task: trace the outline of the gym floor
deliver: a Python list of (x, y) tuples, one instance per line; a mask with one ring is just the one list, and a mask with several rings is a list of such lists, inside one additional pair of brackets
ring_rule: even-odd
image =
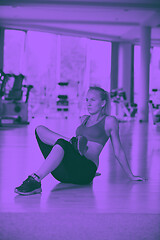
[(68, 119), (57, 118), (53, 119), (38, 118), (32, 119), (29, 125), (17, 128), (0, 128), (0, 240), (19, 239), (61, 239), (99, 239), (103, 240), (107, 239), (152, 239), (156, 240), (160, 239), (160, 136), (160, 126), (155, 126), (150, 120), (150, 123), (139, 123), (135, 121), (120, 123), (120, 135), (121, 141), (131, 166), (132, 171), (136, 175), (147, 177), (149, 181), (143, 182), (134, 182), (129, 180), (114, 157), (113, 151), (110, 140), (105, 146), (100, 156), (100, 164), (97, 171), (102, 175), (95, 177), (92, 184), (84, 186), (60, 183), (49, 174), (42, 182), (42, 194), (26, 196), (21, 196), (14, 193), (14, 188), (19, 185), (26, 179), (28, 175), (34, 172), (44, 160), (37, 143), (34, 135), (35, 127), (39, 125), (44, 125), (56, 132), (68, 137), (75, 135), (75, 130), (79, 123), (75, 117), (69, 115)]

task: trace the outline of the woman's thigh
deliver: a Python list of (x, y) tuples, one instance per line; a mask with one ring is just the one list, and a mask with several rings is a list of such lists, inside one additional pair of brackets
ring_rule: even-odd
[(64, 156), (62, 161), (58, 167), (53, 171), (51, 172), (54, 177), (58, 180), (62, 182), (69, 182), (75, 184), (86, 184), (90, 183), (95, 175), (96, 171), (96, 165), (90, 160), (89, 160), (83, 156), (80, 155), (74, 148), (72, 144), (68, 142), (63, 139), (60, 139), (56, 142), (63, 148), (64, 152)]
[(41, 125), (37, 127), (36, 126), (36, 131), (41, 141), (45, 143), (50, 145), (54, 145), (56, 141), (60, 138), (62, 138), (68, 141), (69, 141), (69, 138), (68, 138), (53, 131), (52, 131), (46, 127), (42, 125)]

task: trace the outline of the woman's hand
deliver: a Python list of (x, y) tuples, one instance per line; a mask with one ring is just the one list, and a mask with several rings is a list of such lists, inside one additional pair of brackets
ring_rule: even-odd
[(131, 177), (130, 175), (130, 179), (133, 181), (147, 181), (148, 179), (143, 177), (137, 176), (132, 175)]
[[(132, 172), (129, 164), (125, 153), (123, 149), (120, 141), (119, 132), (119, 126), (118, 121), (115, 117), (111, 117), (110, 120), (110, 136), (111, 142), (113, 146), (114, 151), (116, 159), (118, 160), (121, 166), (129, 178), (134, 181), (145, 181), (148, 179), (138, 176), (134, 176)], [(105, 127), (106, 131), (106, 135), (107, 133), (107, 123)]]

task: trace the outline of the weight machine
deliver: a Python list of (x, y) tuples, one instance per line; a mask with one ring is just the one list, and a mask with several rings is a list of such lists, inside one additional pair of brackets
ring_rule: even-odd
[[(22, 85), (23, 81), (25, 78), (25, 76), (21, 74), (17, 75), (13, 74), (7, 74), (0, 70), (0, 127), (4, 126), (8, 126), (20, 124), (29, 124), (28, 119), (28, 102), (30, 90), (33, 88), (33, 85)], [(24, 92), (26, 92), (25, 99), (24, 98)]]
[(114, 89), (110, 92), (111, 104), (111, 113), (117, 117), (119, 121), (126, 121), (130, 120), (134, 118), (137, 112), (137, 104), (133, 103), (129, 103), (127, 100), (126, 94), (124, 90), (121, 88), (119, 89)]
[(154, 126), (155, 124), (159, 124), (160, 122), (160, 89), (152, 89), (151, 99), (149, 101), (149, 106), (152, 116)]

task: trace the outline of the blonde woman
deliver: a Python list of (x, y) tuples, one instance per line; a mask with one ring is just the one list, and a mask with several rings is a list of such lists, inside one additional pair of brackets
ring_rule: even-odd
[(43, 126), (39, 126), (35, 129), (35, 133), (38, 144), (45, 160), (38, 170), (34, 173), (28, 176), (28, 177), (20, 186), (15, 188), (15, 192), (22, 195), (28, 195), (42, 192), (41, 183), (42, 179), (46, 177), (50, 172), (54, 178), (63, 183), (70, 183), (82, 185), (91, 183), (96, 174), (97, 169), (99, 165), (99, 156), (104, 146), (110, 137), (113, 146), (114, 152), (116, 158), (127, 175), (132, 180), (143, 181), (147, 179), (133, 175), (129, 165), (119, 137), (119, 126), (116, 118), (107, 114), (108, 111), (109, 95), (105, 90), (96, 86), (94, 87), (90, 87), (87, 93), (86, 100), (88, 112), (90, 114), (81, 116), (81, 125), (76, 128), (76, 136), (69, 139), (54, 132)]

